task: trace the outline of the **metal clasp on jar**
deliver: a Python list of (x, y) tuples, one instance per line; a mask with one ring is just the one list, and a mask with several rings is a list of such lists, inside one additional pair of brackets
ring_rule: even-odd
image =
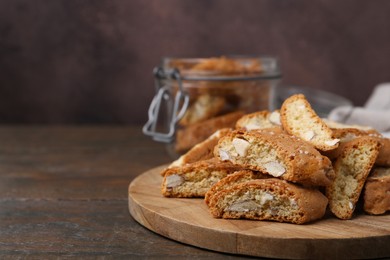
[[(157, 141), (169, 143), (173, 141), (176, 129), (177, 123), (184, 115), (187, 109), (189, 102), (189, 95), (184, 90), (182, 84), (182, 79), (179, 70), (175, 69), (169, 70), (165, 70), (159, 66), (154, 69), (154, 74), (156, 81), (155, 85), (156, 87), (156, 93), (150, 105), (148, 112), (148, 121), (143, 127), (143, 134), (150, 136)], [(169, 106), (172, 101), (174, 102), (168, 120), (168, 128), (166, 132), (159, 131), (157, 126), (161, 109), (164, 104)], [(178, 86), (178, 91), (174, 95), (171, 87), (162, 82), (167, 79), (177, 80)]]

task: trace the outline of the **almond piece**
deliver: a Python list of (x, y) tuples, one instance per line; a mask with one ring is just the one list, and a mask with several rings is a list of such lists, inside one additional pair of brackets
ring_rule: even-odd
[(270, 201), (274, 199), (274, 196), (271, 194), (267, 192), (264, 192), (266, 193), (260, 195), (256, 195), (255, 198), (258, 201), (260, 201), (260, 205), (264, 205), (267, 201)]
[(264, 164), (264, 168), (265, 167), (267, 172), (271, 175), (275, 177), (279, 177), (285, 173), (286, 171), (286, 169), (280, 163), (273, 161), (271, 161)]
[(269, 121), (274, 124), (277, 125), (281, 125), (280, 114), (278, 111), (274, 111), (270, 114), (269, 119)]
[(232, 142), (233, 145), (236, 151), (240, 156), (244, 156), (246, 155), (249, 148), (250, 144), (249, 142), (243, 139), (239, 138), (234, 138)]
[(184, 181), (183, 177), (180, 176), (176, 174), (171, 175), (167, 176), (166, 181), (166, 186), (167, 188), (171, 188), (181, 185)]
[(219, 156), (222, 161), (229, 161), (231, 159), (230, 156), (227, 151), (226, 151), (222, 149), (220, 149), (219, 152)]
[(229, 211), (246, 212), (256, 210), (259, 206), (255, 201), (249, 200), (244, 200), (246, 201), (241, 201), (235, 202), (228, 207), (227, 210)]
[(310, 130), (308, 131), (307, 131), (302, 135), (304, 136), (302, 136), (304, 140), (309, 141), (313, 139), (315, 135), (316, 135), (314, 131)]
[(329, 146), (333, 146), (337, 144), (340, 140), (341, 139), (334, 139), (326, 141), (324, 143)]
[(254, 122), (252, 122), (248, 124), (245, 126), (245, 129), (249, 131), (251, 130), (260, 129), (261, 127), (261, 125)]

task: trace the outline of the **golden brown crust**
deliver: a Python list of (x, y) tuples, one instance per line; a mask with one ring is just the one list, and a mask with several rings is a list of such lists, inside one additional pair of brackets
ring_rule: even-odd
[(193, 124), (187, 127), (183, 128), (177, 130), (175, 149), (178, 152), (185, 152), (192, 148), (192, 147), (208, 138), (211, 135), (218, 130), (224, 128), (234, 128), (237, 120), (245, 113), (241, 111), (238, 111), (227, 114), (213, 118), (209, 119), (205, 121)]
[(390, 167), (390, 139), (388, 138), (381, 138), (380, 141), (381, 145), (377, 159), (375, 163), (375, 164), (379, 166)]
[(366, 213), (374, 215), (378, 215), (383, 214), (390, 210), (390, 168), (385, 168), (379, 167), (374, 169), (373, 169), (366, 181), (364, 189), (364, 203), (363, 208)]
[[(214, 151), (214, 155), (221, 160), (227, 160), (244, 168), (262, 172), (289, 181), (306, 185), (315, 186), (328, 186), (334, 178), (334, 174), (330, 160), (326, 157), (321, 155), (312, 145), (293, 136), (288, 135), (278, 128), (268, 129), (248, 131), (240, 131), (236, 130), (220, 139)], [(235, 142), (242, 146), (238, 148)]]
[(211, 186), (227, 175), (239, 170), (241, 170), (241, 168), (228, 162), (222, 162), (213, 158), (213, 159), (197, 162), (178, 167), (167, 168), (163, 172), (164, 177), (161, 188), (162, 194), (167, 197), (204, 197), (205, 193), (209, 190)]
[(211, 199), (214, 195), (216, 193), (221, 190), (228, 188), (239, 183), (240, 183), (251, 180), (263, 178), (268, 178), (270, 177), (259, 172), (255, 172), (250, 170), (241, 170), (236, 172), (225, 177), (215, 184), (209, 189), (205, 195), (205, 203), (208, 205)]
[(379, 152), (380, 144), (376, 138), (367, 136), (362, 136), (351, 141), (345, 144), (344, 148), (341, 154), (334, 163), (334, 169), (337, 176), (330, 186), (326, 187), (326, 195), (329, 200), (329, 207), (332, 213), (337, 217), (341, 219), (351, 219), (361, 192), (367, 177), (370, 171), (373, 166)]
[(213, 196), (209, 204), (209, 208), (212, 215), (217, 218), (241, 218), (261, 220), (270, 220), (282, 222), (288, 222), (297, 224), (301, 224), (319, 219), (323, 217), (325, 213), (327, 204), (327, 198), (319, 191), (315, 189), (304, 188), (273, 177), (268, 179), (260, 179), (244, 182), (218, 192)]
[(306, 99), (304, 95), (300, 94), (296, 94), (288, 98), (284, 101), (280, 110), (280, 116), (282, 125), (285, 131), (292, 135), (299, 137), (312, 144), (318, 149), (324, 151), (335, 149), (338, 145), (338, 140), (333, 138), (332, 137), (332, 130), (322, 120), (311, 107), (310, 103)]

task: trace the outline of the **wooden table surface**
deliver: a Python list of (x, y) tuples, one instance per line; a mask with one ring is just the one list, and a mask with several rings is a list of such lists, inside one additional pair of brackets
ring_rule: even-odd
[(213, 252), (176, 242), (154, 233), (137, 223), (130, 215), (128, 209), (128, 185), (138, 175), (156, 166), (168, 163), (171, 159), (166, 153), (164, 145), (153, 141), (143, 135), (140, 126), (129, 127), (109, 126), (0, 126), (0, 259), (9, 258), (26, 258), (43, 259), (60, 257), (65, 258), (148, 258), (170, 259), (173, 257), (197, 259), (227, 259), (244, 257)]

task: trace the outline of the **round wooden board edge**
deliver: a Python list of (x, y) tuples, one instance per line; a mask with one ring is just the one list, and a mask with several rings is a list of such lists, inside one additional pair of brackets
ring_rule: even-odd
[[(151, 210), (140, 202), (135, 199), (132, 192), (132, 188), (142, 179), (149, 175), (154, 174), (161, 171), (167, 165), (163, 165), (151, 169), (139, 175), (129, 184), (128, 191), (128, 208), (131, 215), (138, 223), (156, 233), (166, 237), (186, 244), (219, 252), (251, 256), (277, 258), (292, 258), (296, 259), (319, 258), (357, 258), (361, 259), (378, 258), (390, 256), (390, 247), (386, 246), (390, 243), (390, 234), (382, 237), (374, 237), (370, 240), (363, 238), (353, 239), (318, 239), (314, 240), (296, 239), (291, 239), (285, 240), (276, 238), (275, 247), (271, 246), (272, 247), (262, 248), (262, 242), (275, 239), (266, 237), (261, 238), (253, 237), (258, 245), (257, 251), (246, 247), (242, 240), (242, 235), (235, 232), (220, 232), (221, 237), (216, 237), (212, 233), (208, 234), (214, 239), (210, 241), (201, 240), (201, 241), (194, 240), (187, 236), (188, 233), (202, 231), (207, 232), (211, 231), (203, 227), (199, 227), (180, 221), (176, 221), (178, 233), (173, 233), (166, 228), (164, 214)], [(229, 238), (226, 246), (220, 246), (218, 243), (223, 236), (223, 239)], [(280, 243), (284, 244), (283, 250), (279, 247)], [(289, 253), (285, 254), (286, 248), (290, 249)], [(158, 226), (152, 223), (160, 223)], [(320, 244), (322, 249), (318, 250)], [(370, 248), (369, 252), (365, 249)]]

